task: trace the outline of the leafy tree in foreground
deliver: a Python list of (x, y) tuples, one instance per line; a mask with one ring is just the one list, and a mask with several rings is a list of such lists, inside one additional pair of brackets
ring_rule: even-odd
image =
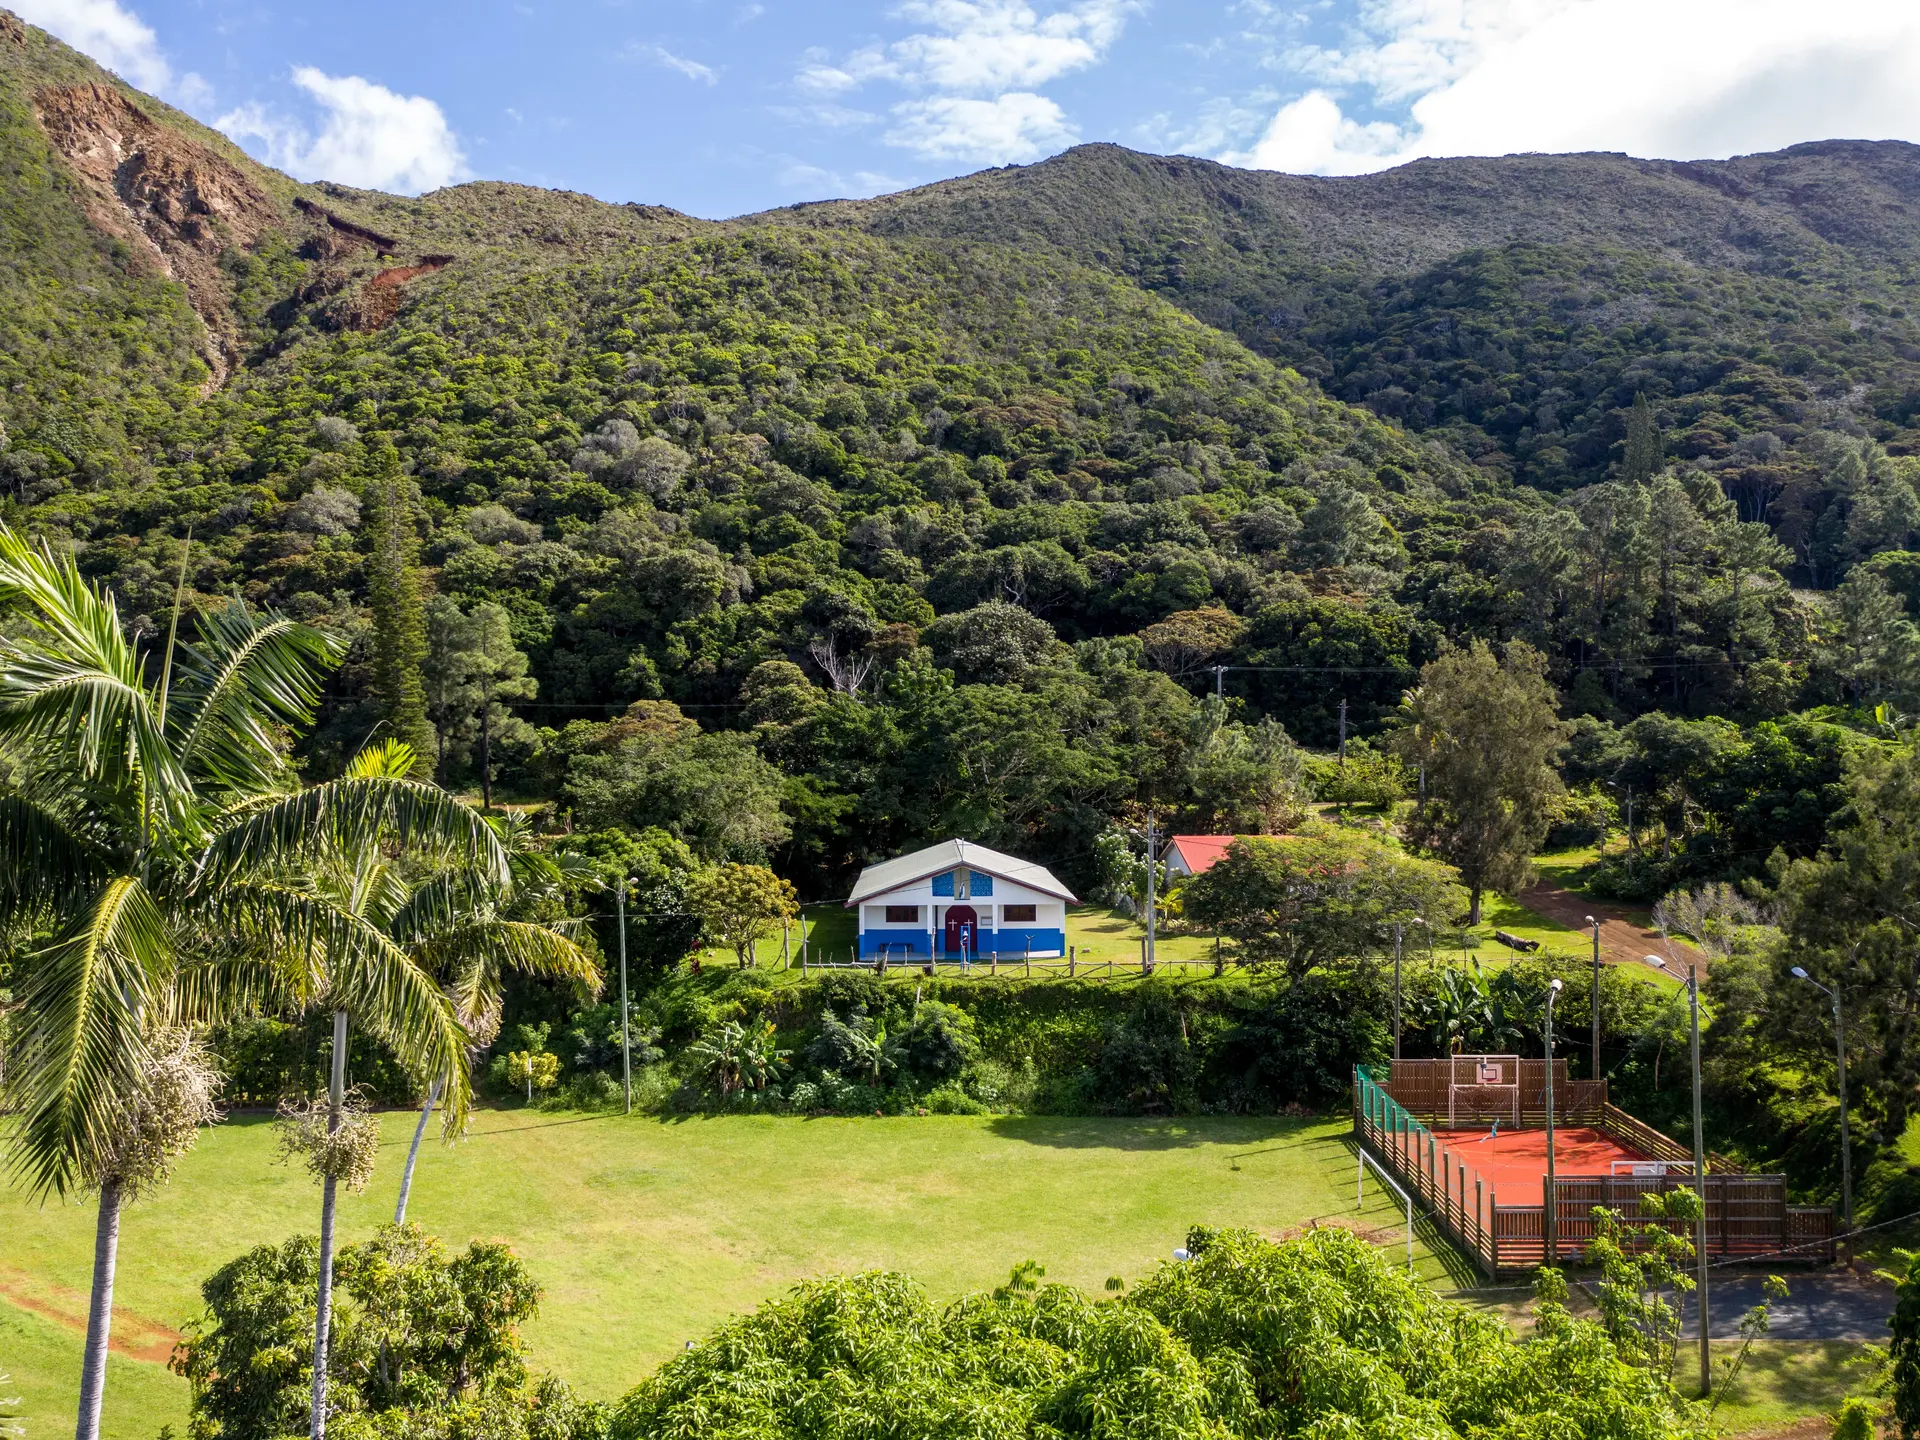
[(1409, 839), (1455, 866), (1470, 894), (1468, 924), (1478, 924), (1485, 890), (1519, 888), (1531, 875), (1530, 858), (1552, 822), (1552, 804), (1564, 789), (1552, 765), (1570, 729), (1557, 718), (1555, 693), (1547, 678), (1545, 656), (1521, 642), (1510, 642), (1500, 657), (1478, 640), (1469, 648), (1450, 651), (1422, 668), (1420, 685), (1406, 698), (1404, 727), (1393, 736), (1393, 748), (1409, 768), (1425, 770), (1426, 798), (1417, 803), (1408, 824)]
[(1391, 945), (1391, 926), (1444, 925), (1457, 908), (1462, 894), (1449, 867), (1408, 855), (1373, 835), (1317, 824), (1285, 838), (1241, 838), (1209, 869), (1187, 882), (1182, 891), (1185, 917), (1228, 938), (1241, 958), (1251, 963), (1280, 965), (1295, 982), (1315, 968), (1358, 960)]
[(1517, 1338), (1503, 1323), (1439, 1299), (1357, 1236), (1329, 1227), (1278, 1244), (1241, 1232), (1195, 1235), (1190, 1262), (1164, 1265), (1117, 1299), (1098, 1301), (1064, 1285), (1038, 1283), (1038, 1267), (1023, 1266), (1007, 1286), (938, 1307), (906, 1276), (876, 1273), (815, 1280), (729, 1324), (663, 1368), (620, 1402), (609, 1433), (616, 1440), (719, 1434), (797, 1440), (858, 1419), (862, 1432), (920, 1440), (949, 1435), (984, 1440), (1073, 1435), (1205, 1440), (1281, 1435), (1475, 1436), (1520, 1440), (1574, 1425), (1579, 1434), (1616, 1440), (1681, 1440), (1706, 1434), (1697, 1411), (1677, 1401), (1656, 1376), (1624, 1361), (1599, 1327), (1544, 1304), (1532, 1335)]
[[(599, 1407), (581, 1403), (554, 1379), (528, 1377), (519, 1327), (535, 1315), (540, 1289), (505, 1245), (476, 1242), (452, 1257), (416, 1226), (395, 1226), (341, 1251), (335, 1265), (342, 1302), (328, 1363), (338, 1434), (349, 1437), (470, 1435), (585, 1440), (600, 1433)], [(304, 1430), (313, 1361), (312, 1334), (305, 1322), (317, 1299), (319, 1259), (315, 1238), (301, 1236), (249, 1251), (221, 1268), (201, 1286), (207, 1313), (190, 1326), (171, 1364), (192, 1386), (189, 1434), (195, 1440), (278, 1437)]]
[(300, 791), (278, 743), (281, 728), (303, 724), (338, 647), (308, 626), (234, 606), (199, 619), (197, 646), (172, 644), (156, 657), (125, 634), (114, 602), (62, 559), (0, 527), (0, 597), (13, 619), (0, 650), (0, 742), (14, 782), (0, 798), (0, 923), (47, 937), (24, 958), (18, 1029), (7, 1094), (19, 1117), (8, 1158), (33, 1193), (100, 1191), (92, 1298), (79, 1404), (81, 1440), (98, 1434), (121, 1209), (134, 1176), (125, 1149), (170, 1046), (160, 1037), (216, 1020), (264, 996), (297, 997), (307, 988), (306, 955), (331, 947), (341, 988), (362, 997), (384, 1036), (400, 1039), (389, 993), (362, 986), (368, 941), (337, 909), (284, 877), (318, 850), (364, 851), (386, 835), (406, 841), (430, 830), (452, 849), (483, 860), (495, 852), (478, 819), (430, 787), (381, 777), (351, 777)]
[(1889, 1322), (1892, 1337), (1888, 1349), (1890, 1364), (1889, 1386), (1893, 1399), (1893, 1413), (1903, 1440), (1911, 1440), (1920, 1430), (1920, 1253), (1907, 1254), (1907, 1272), (1897, 1287), (1895, 1311)]

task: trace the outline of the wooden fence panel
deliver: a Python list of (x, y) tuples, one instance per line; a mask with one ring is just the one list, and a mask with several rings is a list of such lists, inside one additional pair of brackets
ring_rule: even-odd
[[(1448, 1234), (1493, 1277), (1530, 1270), (1545, 1260), (1545, 1180), (1537, 1204), (1504, 1205), (1464, 1156), (1442, 1144), (1388, 1086), (1356, 1068), (1353, 1107), (1355, 1133)], [(1745, 1174), (1730, 1166), (1721, 1169), (1715, 1159), (1702, 1186), (1706, 1205), (1708, 1255), (1728, 1258), (1768, 1256), (1815, 1263), (1832, 1258), (1833, 1216), (1829, 1208), (1787, 1206), (1784, 1177)], [(1559, 1176), (1555, 1190), (1556, 1251), (1561, 1262), (1578, 1261), (1597, 1233), (1596, 1206), (1616, 1210), (1628, 1225), (1645, 1225), (1640, 1197), (1696, 1187), (1692, 1175), (1638, 1176)], [(1595, 1082), (1599, 1096), (1595, 1113), (1606, 1122), (1601, 1127), (1622, 1143), (1658, 1159), (1690, 1159), (1676, 1142), (1604, 1102), (1604, 1082)], [(1666, 1227), (1692, 1229), (1690, 1223), (1674, 1221)], [(1556, 1077), (1556, 1115), (1560, 1114), (1559, 1081)]]

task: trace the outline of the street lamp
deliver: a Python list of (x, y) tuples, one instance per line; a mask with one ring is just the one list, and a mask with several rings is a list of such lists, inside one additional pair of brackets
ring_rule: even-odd
[(1557, 1206), (1553, 1080), (1553, 1048), (1552, 1025), (1554, 1004), (1563, 987), (1563, 982), (1555, 977), (1547, 989), (1544, 1033), (1545, 1051), (1545, 1097), (1547, 1152), (1547, 1163), (1544, 1202), (1544, 1238), (1548, 1265), (1556, 1264), (1558, 1259)]
[(1830, 989), (1812, 978), (1804, 968), (1796, 966), (1790, 970), (1795, 977), (1808, 982), (1830, 998), (1833, 1010), (1836, 1046), (1838, 1089), (1840, 1109), (1842, 1164), (1842, 1211), (1845, 1228), (1849, 1232), (1853, 1230), (1850, 1148), (1845, 1042), (1841, 991), (1838, 983)]
[(1590, 1079), (1598, 1080), (1602, 1074), (1601, 1041), (1601, 976), (1600, 921), (1592, 916), (1586, 916), (1586, 922), (1592, 931), (1592, 992), (1591, 999), (1592, 1065)]
[(1393, 926), (1394, 938), (1393, 1005), (1393, 1059), (1401, 1059), (1402, 1017), (1402, 973), (1403, 943), (1406, 923), (1423, 926), (1427, 924), (1424, 917), (1416, 916), (1410, 917), (1410, 922), (1396, 921)]
[[(1711, 1372), (1708, 1290), (1706, 1199), (1706, 1164), (1702, 1115), (1702, 1084), (1700, 1060), (1699, 990), (1696, 965), (1689, 964), (1687, 980), (1691, 1018), (1691, 1058), (1693, 1093), (1693, 1143), (1696, 1190), (1700, 1202), (1696, 1239), (1696, 1252), (1699, 1329), (1700, 1390), (1703, 1397), (1711, 1392)], [(1645, 961), (1656, 969), (1667, 970), (1667, 962), (1659, 956), (1647, 955)]]
[(627, 963), (627, 930), (625, 912), (627, 878), (623, 874), (616, 883), (616, 922), (618, 934), (618, 955), (620, 975), (621, 1026), (623, 1081), (625, 1112), (630, 1115), (632, 1106), (630, 1040)]

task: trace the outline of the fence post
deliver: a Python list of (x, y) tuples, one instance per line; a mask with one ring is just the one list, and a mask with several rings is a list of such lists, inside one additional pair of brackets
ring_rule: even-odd
[(1477, 1175), (1474, 1183), (1475, 1201), (1476, 1254), (1484, 1254), (1486, 1250), (1486, 1227), (1483, 1215), (1483, 1183)]
[(1074, 977), (1076, 968), (1077, 958), (1077, 945), (1070, 945), (1068, 956), (1068, 973), (1070, 978)]
[(1490, 1188), (1488, 1192), (1488, 1218), (1490, 1225), (1490, 1253), (1496, 1280), (1499, 1272), (1499, 1237), (1497, 1215), (1497, 1191)]

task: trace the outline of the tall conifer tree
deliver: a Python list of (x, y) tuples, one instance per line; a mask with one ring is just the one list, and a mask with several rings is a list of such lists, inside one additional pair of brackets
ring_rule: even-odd
[(435, 732), (427, 717), (422, 665), (426, 655), (424, 611), (412, 488), (390, 443), (376, 451), (366, 500), (372, 516), (369, 528), (368, 589), (373, 615), (373, 687), (389, 736), (412, 747), (420, 774), (428, 773), (437, 748)]
[(1629, 414), (1621, 476), (1627, 483), (1644, 483), (1660, 470), (1663, 459), (1663, 440), (1652, 409), (1643, 393), (1636, 393), (1634, 404)]

